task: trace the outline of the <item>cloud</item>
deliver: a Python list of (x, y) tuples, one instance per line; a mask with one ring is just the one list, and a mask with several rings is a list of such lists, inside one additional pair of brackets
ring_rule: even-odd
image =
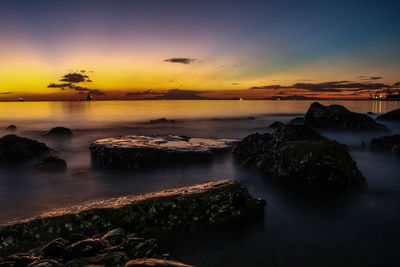
[(159, 96), (156, 96), (150, 99), (159, 100), (163, 99), (168, 100), (196, 100), (213, 99), (211, 98), (197, 95), (205, 92), (203, 91), (186, 90), (176, 89), (171, 89)]
[(100, 95), (106, 95), (106, 93), (100, 90), (96, 89), (91, 89), (89, 92), (90, 94), (99, 96)]
[(60, 79), (60, 81), (72, 83), (76, 83), (87, 82), (85, 81), (90, 80), (89, 77), (89, 76), (78, 73), (69, 73), (65, 75), (64, 75), (62, 79)]
[(132, 92), (128, 92), (124, 95), (129, 96), (134, 96), (149, 95), (161, 94), (156, 92), (155, 92), (150, 89), (149, 90), (141, 91)]
[(358, 77), (362, 80), (379, 80), (384, 78), (385, 77), (379, 76), (371, 76), (359, 75)]
[(237, 82), (233, 82), (235, 83), (232, 83), (232, 85), (239, 85), (241, 84)]
[(279, 85), (273, 85), (257, 86), (249, 88), (251, 89), (267, 89), (271, 90), (288, 89), (297, 89), (306, 90), (312, 92), (342, 92), (351, 91), (374, 90), (378, 90), (386, 87), (390, 87), (389, 85), (382, 83), (362, 83), (347, 81), (329, 81), (331, 82), (313, 83), (296, 83), (292, 85), (285, 86)]
[(190, 64), (195, 62), (196, 60), (197, 59), (183, 58), (172, 58), (164, 60), (166, 62), (177, 63), (186, 64)]
[(14, 92), (0, 92), (0, 95), (6, 95), (11, 94)]
[(73, 84), (69, 83), (58, 84), (52, 83), (50, 84), (46, 87), (51, 88), (60, 88), (69, 87)]

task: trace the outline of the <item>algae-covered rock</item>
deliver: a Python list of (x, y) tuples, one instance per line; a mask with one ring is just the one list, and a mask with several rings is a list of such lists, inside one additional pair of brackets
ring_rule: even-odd
[(119, 228), (115, 229), (114, 229), (106, 233), (101, 239), (106, 242), (107, 242), (111, 245), (114, 245), (119, 244), (125, 239), (126, 235), (125, 231), (123, 229)]
[(125, 253), (123, 252), (109, 252), (111, 253), (106, 253), (97, 255), (90, 257), (84, 257), (73, 259), (67, 262), (66, 262), (65, 266), (68, 267), (95, 266), (103, 266), (107, 267), (124, 266), (125, 263), (129, 261), (129, 259)]
[(249, 135), (240, 142), (234, 151), (235, 158), (241, 163), (258, 167), (266, 173), (274, 177), (280, 182), (305, 188), (343, 189), (354, 187), (364, 187), (366, 183), (364, 178), (360, 171), (348, 152), (346, 146), (340, 144), (335, 141), (330, 140), (320, 134), (312, 128), (306, 125), (297, 125), (289, 124), (279, 128), (272, 134), (266, 134), (262, 135), (258, 134)]
[(193, 267), (193, 266), (181, 263), (176, 261), (166, 260), (156, 259), (149, 258), (145, 259), (138, 259), (130, 261), (125, 264), (125, 267), (135, 267), (146, 266), (173, 267)]
[(275, 153), (267, 155), (261, 164), (261, 169), (279, 179), (280, 182), (305, 187), (312, 187), (332, 189), (340, 189), (359, 186), (365, 184), (365, 179), (359, 170), (356, 164), (348, 152), (345, 146), (331, 140), (316, 140), (312, 141), (305, 141), (287, 144), (280, 147)]
[(62, 267), (63, 265), (58, 262), (58, 261), (50, 259), (45, 259), (47, 260), (40, 260), (32, 263), (27, 266), (28, 267)]
[(114, 168), (133, 169), (157, 166), (165, 165), (182, 164), (189, 162), (195, 162), (208, 161), (212, 160), (214, 153), (224, 151), (231, 151), (234, 140), (220, 139), (191, 138), (180, 136), (173, 136), (129, 136), (109, 138), (98, 140), (90, 145), (90, 149), (92, 161), (96, 166), (107, 168)]
[(315, 101), (310, 107), (307, 112), (305, 116), (305, 124), (315, 128), (322, 129), (339, 130), (362, 131), (388, 131), (389, 129), (385, 126), (374, 121), (374, 119), (364, 114), (352, 112), (340, 105), (335, 105), (325, 106)]
[(31, 158), (39, 157), (46, 154), (50, 152), (50, 148), (46, 144), (33, 140), (15, 135), (7, 135), (0, 138), (0, 162), (11, 162), (25, 160)]
[[(122, 228), (126, 231), (134, 232), (143, 235), (155, 235), (159, 233), (180, 230), (189, 231), (215, 225), (219, 225), (248, 217), (254, 214), (260, 214), (263, 210), (265, 203), (253, 198), (244, 186), (237, 182), (224, 180), (168, 190), (137, 196), (128, 196), (93, 202), (45, 213), (34, 218), (9, 223), (0, 227), (0, 255), (7, 255), (15, 251), (21, 251), (44, 245), (50, 241), (60, 237), (66, 239), (73, 233), (80, 233), (90, 237), (96, 234), (103, 234), (115, 228)], [(73, 254), (81, 251), (72, 246), (68, 250)]]

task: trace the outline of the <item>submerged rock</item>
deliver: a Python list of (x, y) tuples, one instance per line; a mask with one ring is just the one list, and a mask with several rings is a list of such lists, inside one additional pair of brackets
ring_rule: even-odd
[(159, 118), (161, 119), (150, 120), (150, 123), (162, 123), (175, 122), (175, 120), (169, 120), (165, 118)]
[(13, 131), (17, 129), (18, 128), (14, 125), (10, 125), (4, 129), (9, 130)]
[(273, 176), (280, 182), (305, 188), (321, 188), (339, 190), (345, 189), (351, 187), (362, 187), (366, 184), (365, 179), (348, 152), (346, 147), (321, 135), (312, 128), (305, 125), (293, 125), (289, 124), (276, 130), (274, 134), (253, 134), (243, 139), (238, 145), (234, 151), (234, 155), (241, 163), (256, 166), (268, 174)]
[(64, 171), (67, 169), (67, 165), (65, 160), (58, 158), (54, 156), (49, 156), (42, 159), (41, 160), (41, 161), (34, 166), (37, 170), (50, 171)]
[(325, 106), (315, 101), (310, 107), (307, 112), (305, 116), (305, 124), (315, 128), (322, 129), (339, 130), (362, 131), (388, 131), (389, 129), (385, 126), (376, 122), (370, 117), (364, 114), (356, 113), (350, 111), (341, 105), (337, 105)]
[(377, 120), (381, 120), (396, 121), (400, 121), (400, 109), (397, 109), (393, 110), (384, 114), (378, 116), (377, 119)]
[(234, 140), (220, 139), (190, 138), (170, 135), (172, 136), (128, 136), (104, 139), (98, 140), (90, 145), (90, 150), (93, 163), (98, 166), (106, 168), (119, 168), (132, 169), (164, 165), (180, 164), (188, 162), (208, 161), (213, 159), (213, 153), (231, 150)]
[(400, 145), (400, 135), (393, 135), (391, 136), (385, 136), (377, 138), (373, 138), (370, 143), (370, 147), (373, 149), (391, 150), (394, 152), (398, 152), (398, 148)]
[[(116, 228), (122, 228), (126, 231), (147, 235), (153, 235), (164, 232), (177, 231), (189, 231), (206, 227), (228, 223), (262, 213), (265, 202), (253, 198), (244, 186), (234, 181), (223, 180), (198, 185), (167, 190), (159, 192), (136, 196), (129, 196), (94, 202), (46, 213), (31, 219), (16, 221), (0, 227), (0, 256), (23, 250), (45, 245), (46, 243), (59, 237), (66, 238), (73, 233), (80, 233), (90, 236), (101, 234)], [(84, 240), (71, 245), (67, 249), (73, 256), (85, 252), (81, 245), (89, 242)], [(97, 244), (94, 250), (101, 250), (101, 239), (90, 241)], [(137, 246), (144, 242), (137, 242), (136, 251), (141, 247), (149, 245), (150, 241), (143, 245)], [(131, 248), (137, 240), (129, 240)]]
[(270, 126), (269, 124), (268, 128), (274, 129), (284, 126), (285, 124), (281, 122), (277, 121), (273, 122)]
[(15, 135), (6, 135), (0, 139), (0, 162), (19, 161), (44, 155), (50, 152), (50, 148), (46, 144), (33, 140)]
[(158, 266), (163, 267), (161, 266), (170, 267), (192, 267), (194, 266), (184, 264), (176, 261), (167, 260), (155, 259), (151, 258), (148, 258), (144, 259), (138, 259), (130, 261), (125, 264), (125, 267), (131, 267), (150, 266)]
[(73, 132), (68, 128), (64, 127), (55, 127), (51, 129), (46, 133), (42, 135), (44, 136), (55, 137), (71, 137), (73, 136)]
[(305, 121), (304, 117), (297, 117), (293, 119), (289, 122), (289, 124), (298, 125), (304, 125)]

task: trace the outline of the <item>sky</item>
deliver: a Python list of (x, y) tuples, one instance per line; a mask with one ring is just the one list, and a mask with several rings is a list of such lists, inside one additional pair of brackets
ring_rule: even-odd
[(205, 99), (231, 98), (264, 99), (273, 97), (290, 98), (366, 98), (371, 93), (383, 93), (389, 85), (393, 90), (399, 87), (400, 73), (400, 1), (354, 1), (271, 0), (255, 1), (124, 0), (49, 1), (45, 0), (0, 0), (0, 100), (15, 100), (19, 97), (34, 100), (62, 100), (84, 98), (88, 92), (98, 99)]

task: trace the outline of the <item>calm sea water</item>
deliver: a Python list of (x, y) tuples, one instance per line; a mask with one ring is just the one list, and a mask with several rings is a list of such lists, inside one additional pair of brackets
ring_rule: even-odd
[[(172, 257), (199, 266), (400, 266), (399, 244), (400, 236), (400, 158), (391, 153), (377, 153), (361, 146), (361, 141), (367, 142), (377, 134), (351, 134), (324, 132), (326, 136), (349, 145), (351, 154), (367, 179), (369, 187), (369, 192), (346, 195), (315, 194), (296, 192), (278, 186), (256, 170), (235, 165), (230, 154), (218, 156), (212, 163), (142, 171), (102, 171), (91, 168), (88, 145), (96, 139), (129, 134), (175, 134), (198, 137), (243, 139), (247, 134), (269, 132), (268, 125), (276, 120), (287, 122), (292, 118), (304, 115), (312, 101), (101, 101), (95, 102), (38, 102), (0, 103), (0, 135), (10, 134), (4, 127), (14, 123), (18, 128), (15, 134), (39, 140), (58, 150), (60, 154), (68, 163), (68, 172), (60, 174), (47, 174), (35, 172), (29, 167), (0, 167), (0, 223), (14, 219), (32, 216), (44, 211), (92, 200), (129, 194), (135, 194), (220, 179), (235, 179), (243, 182), (254, 196), (265, 198), (268, 202), (263, 220), (227, 227), (222, 230), (180, 235), (160, 241)], [(378, 114), (400, 107), (399, 102), (341, 101), (320, 101), (324, 104), (341, 104), (353, 111), (364, 113), (371, 111)], [(54, 126), (70, 127), (76, 135), (71, 141), (57, 141), (45, 138), (41, 135)], [(176, 121), (172, 123), (152, 124), (148, 121), (163, 117)], [(385, 124), (395, 133), (400, 133), (400, 123)]]

